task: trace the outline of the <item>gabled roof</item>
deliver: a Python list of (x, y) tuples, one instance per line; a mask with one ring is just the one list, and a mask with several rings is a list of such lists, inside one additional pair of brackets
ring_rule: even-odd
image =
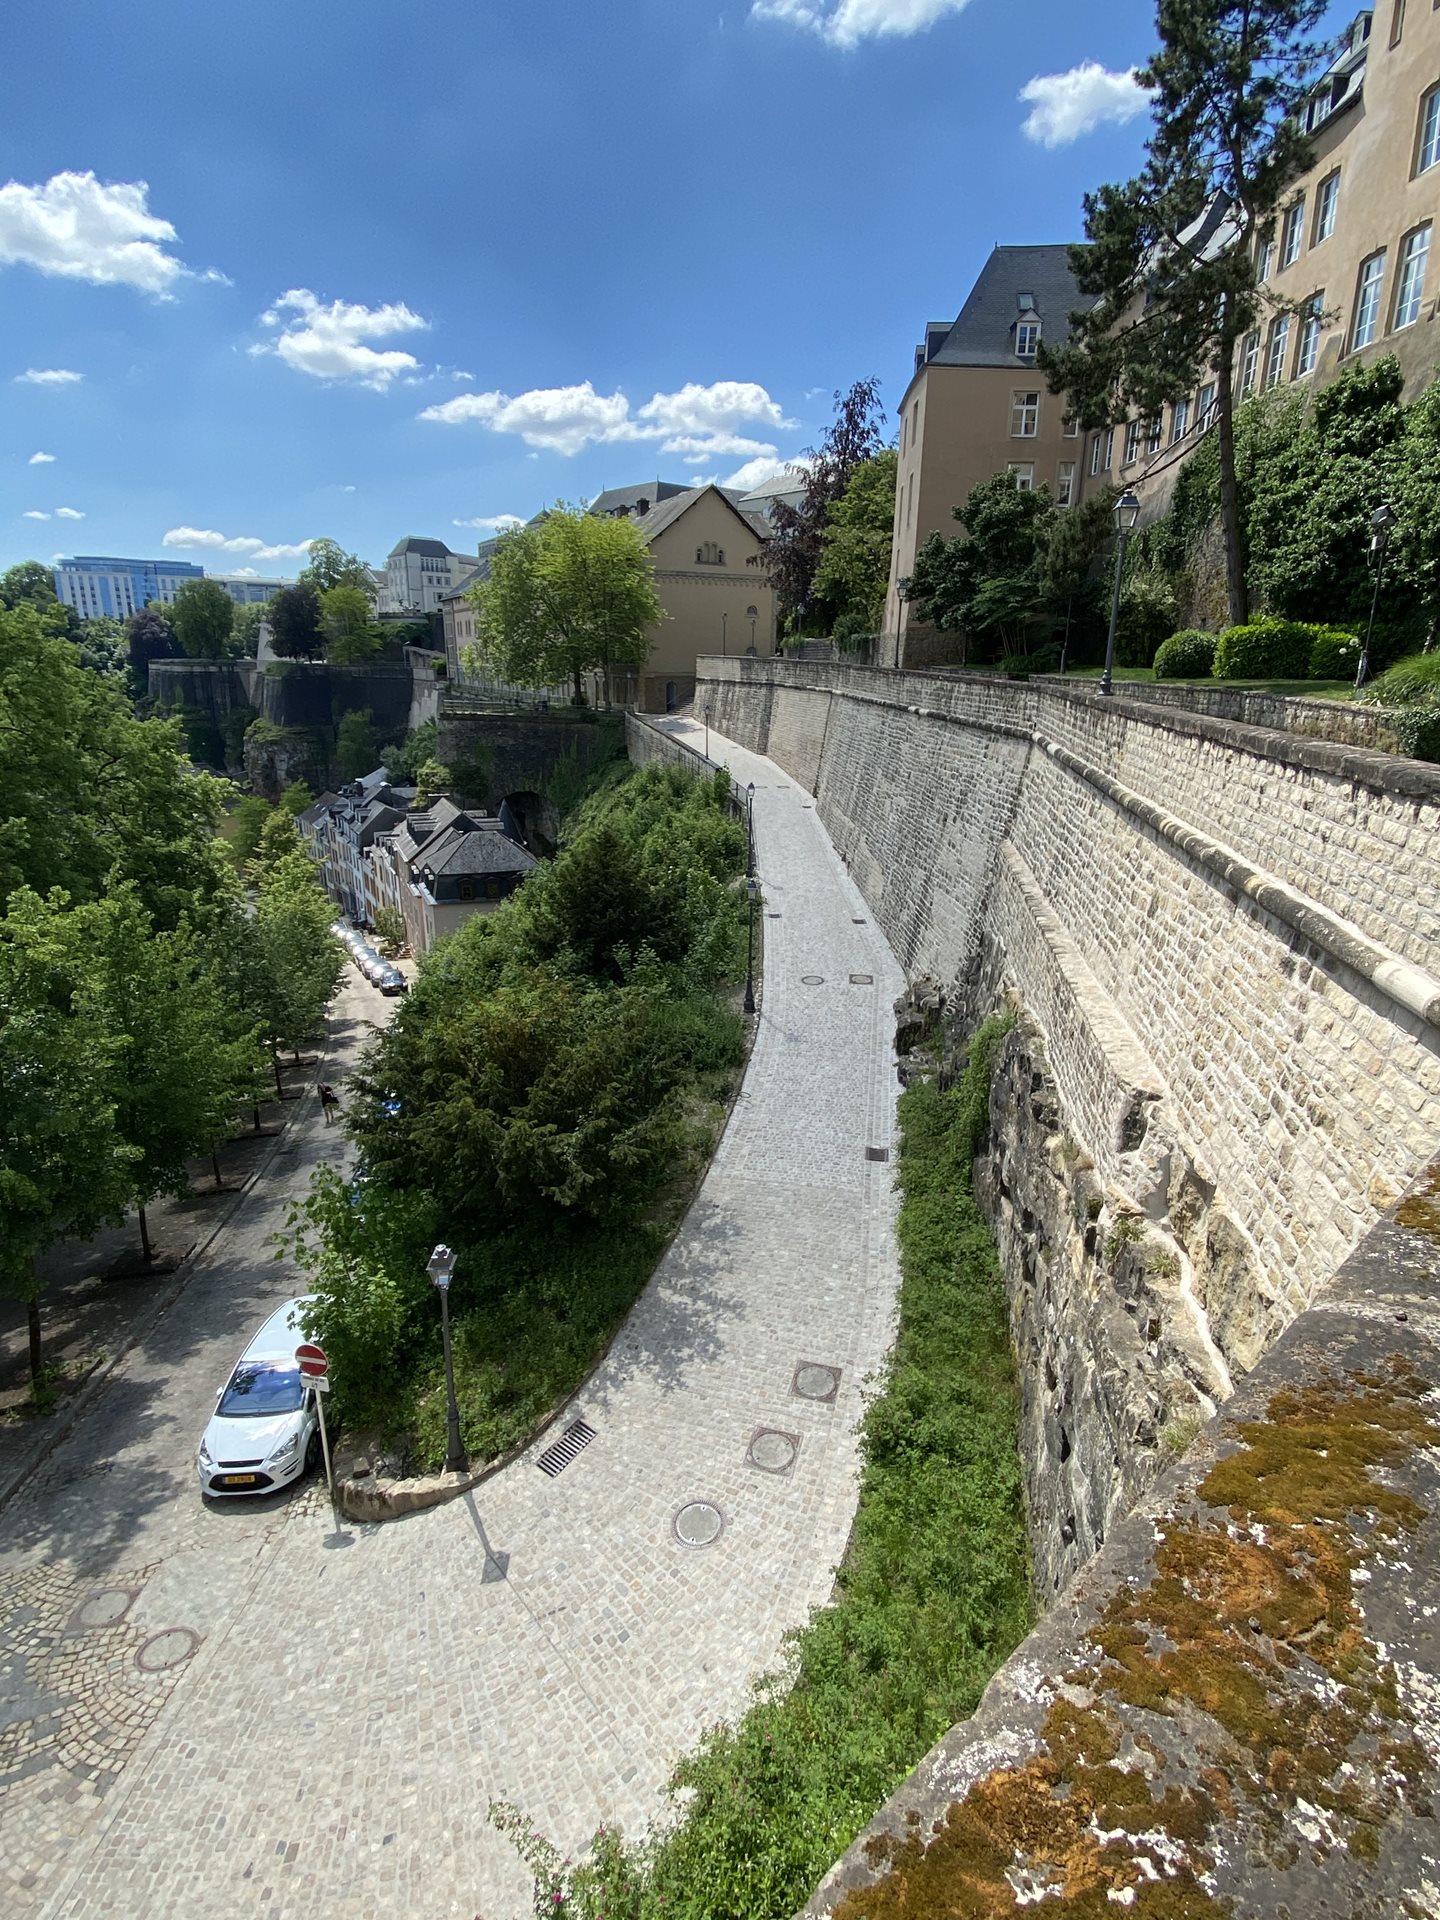
[[(1042, 323), (1042, 338), (1053, 347), (1068, 339), (1070, 312), (1093, 305), (1093, 297), (1081, 294), (1070, 267), (1067, 245), (995, 246), (958, 316), (941, 339), (939, 324), (927, 326), (925, 346), (917, 350), (917, 370), (924, 364), (1029, 369), (1034, 362), (1016, 356), (1014, 327), (1021, 316), (1032, 312)], [(1028, 297), (1029, 305), (1022, 308), (1021, 295)]]
[(524, 873), (539, 865), (537, 857), (493, 827), (464, 830), (457, 824), (431, 843), (414, 862), (437, 875)]
[(321, 819), (335, 807), (344, 804), (339, 795), (327, 789), (306, 809), (298, 817), (298, 823), (313, 826), (318, 825)]
[(406, 554), (413, 554), (421, 557), (440, 558), (452, 558), (452, 551), (443, 541), (418, 537), (405, 537), (391, 549), (389, 558), (396, 558)]
[(687, 489), (666, 500), (635, 522), (637, 529), (648, 543), (653, 543), (654, 539), (677, 521), (706, 494), (714, 493), (752, 535), (763, 541), (769, 532), (759, 521), (743, 511), (731, 495), (717, 485), (711, 483), (703, 486)]

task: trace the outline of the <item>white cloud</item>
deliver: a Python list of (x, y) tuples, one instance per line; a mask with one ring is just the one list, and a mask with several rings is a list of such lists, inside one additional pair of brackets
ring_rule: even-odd
[(1021, 90), (1018, 99), (1032, 108), (1021, 129), (1028, 138), (1050, 149), (1064, 146), (1106, 122), (1122, 125), (1145, 111), (1151, 97), (1137, 80), (1137, 69), (1111, 72), (1095, 61), (1087, 61), (1063, 73), (1033, 77)]
[(268, 543), (254, 536), (227, 537), (218, 531), (182, 526), (166, 531), (161, 544), (166, 547), (240, 554), (255, 560), (272, 560), (308, 557), (309, 540), (296, 543)]
[(258, 577), (258, 569), (247, 566), (238, 566), (229, 570), (234, 577), (253, 578)]
[(341, 490), (347, 493), (353, 493), (357, 490), (354, 484), (345, 484)]
[(79, 383), (84, 379), (84, 375), (77, 371), (66, 369), (37, 369), (31, 368), (13, 377), (17, 383), (47, 386), (58, 386)]
[(21, 516), (29, 520), (44, 521), (51, 519), (51, 515), (47, 512), (36, 510), (26, 510)]
[(770, 20), (813, 31), (834, 46), (849, 50), (865, 39), (908, 36), (925, 31), (944, 18), (963, 11), (969, 0), (814, 0), (753, 0), (750, 17), (757, 20)]
[(418, 372), (421, 363), (410, 353), (397, 349), (378, 350), (367, 342), (428, 329), (429, 322), (400, 302), (372, 308), (337, 300), (325, 305), (312, 291), (302, 288), (285, 291), (261, 317), (262, 325), (282, 329), (274, 343), (251, 346), (251, 354), (275, 354), (295, 370), (319, 379), (350, 381), (384, 392), (397, 377)]
[(56, 456), (46, 452), (38, 451), (29, 457), (28, 465), (55, 463)]
[(50, 275), (84, 280), (98, 285), (127, 285), (166, 299), (178, 279), (192, 277), (223, 279), (215, 273), (195, 277), (168, 248), (178, 238), (173, 224), (149, 212), (147, 182), (101, 184), (92, 171), (59, 173), (43, 184), (28, 186), (12, 180), (0, 187), (0, 264), (24, 264)]
[(84, 512), (68, 507), (60, 507), (55, 510), (55, 517), (67, 520), (76, 521), (81, 520), (86, 517)]
[(773, 457), (757, 457), (745, 463), (721, 482), (724, 487), (749, 491), (767, 484), (773, 480), (789, 477), (798, 479), (808, 464), (802, 457), (788, 461)]
[(519, 515), (501, 514), (493, 517), (477, 517), (466, 519), (455, 519), (451, 523), (458, 528), (479, 530), (492, 534), (525, 524)]
[(695, 460), (724, 455), (774, 455), (774, 443), (739, 432), (739, 427), (752, 425), (776, 431), (795, 426), (763, 387), (751, 382), (720, 381), (706, 387), (693, 382), (672, 393), (658, 393), (634, 411), (624, 393), (599, 394), (589, 381), (568, 387), (534, 390), (515, 397), (498, 392), (458, 395), (421, 411), (420, 419), (448, 424), (478, 423), (493, 432), (517, 434), (527, 446), (570, 456), (591, 445), (626, 442), (658, 443), (659, 451)]

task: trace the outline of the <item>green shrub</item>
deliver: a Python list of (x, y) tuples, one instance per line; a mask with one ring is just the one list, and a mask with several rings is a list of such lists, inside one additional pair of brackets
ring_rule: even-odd
[(1432, 762), (1440, 762), (1440, 651), (1404, 658), (1369, 682), (1360, 695), (1365, 702), (1390, 708), (1389, 720), (1404, 752), (1412, 757)]
[(1166, 577), (1158, 573), (1136, 573), (1122, 587), (1116, 638), (1116, 664), (1127, 667), (1150, 667), (1160, 644), (1174, 631), (1177, 611), (1174, 589)]
[(1313, 626), (1310, 630), (1313, 636), (1307, 677), (1313, 680), (1353, 680), (1358, 666), (1361, 643), (1355, 634), (1344, 629), (1326, 626)]
[(1301, 622), (1262, 618), (1227, 629), (1220, 637), (1216, 648), (1213, 672), (1218, 680), (1268, 679), (1299, 680), (1308, 677), (1314, 629)]
[(870, 622), (863, 613), (847, 612), (842, 614), (835, 620), (831, 635), (832, 644), (841, 652), (859, 652), (867, 648), (877, 637)]
[(1186, 629), (1171, 635), (1159, 648), (1154, 659), (1153, 667), (1156, 680), (1209, 677), (1213, 671), (1217, 643), (1215, 634), (1197, 629)]

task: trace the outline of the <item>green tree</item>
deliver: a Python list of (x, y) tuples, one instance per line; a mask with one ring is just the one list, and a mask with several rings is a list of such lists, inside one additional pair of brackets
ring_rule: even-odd
[(383, 648), (384, 636), (374, 623), (370, 599), (357, 587), (341, 585), (323, 591), (320, 595), (321, 620), (327, 659), (334, 664), (359, 664), (373, 658)]
[(267, 619), (267, 604), (249, 602), (235, 607), (231, 638), (232, 650), (238, 657), (254, 658), (258, 655), (260, 625)]
[(295, 781), (285, 788), (278, 803), (281, 810), (294, 821), (314, 804), (315, 796), (309, 786), (304, 781)]
[(1060, 643), (1060, 668), (1062, 672), (1073, 656), (1074, 643), (1084, 644), (1102, 620), (1103, 576), (1097, 563), (1115, 537), (1113, 513), (1115, 490), (1107, 486), (1077, 505), (1051, 513), (1041, 535), (1039, 581), (1041, 598)]
[(431, 719), (407, 733), (403, 741), (381, 748), (381, 756), (389, 778), (396, 782), (413, 782), (425, 761), (437, 759), (437, 722)]
[(268, 620), (271, 632), (271, 648), (278, 657), (313, 659), (324, 652), (319, 591), (311, 582), (301, 582), (294, 586), (280, 589), (268, 604)]
[(333, 769), (342, 781), (353, 781), (376, 768), (379, 758), (379, 749), (372, 717), (369, 710), (348, 710), (339, 721)]
[(1055, 510), (1045, 488), (1020, 490), (1007, 472), (978, 484), (952, 514), (967, 530), (963, 537), (946, 538), (937, 531), (919, 549), (911, 579), (910, 598), (920, 616), (942, 630), (962, 634), (962, 659), (975, 638), (995, 638), (1005, 653), (1027, 653), (1038, 626), (1046, 622), (1044, 559)]
[(243, 870), (257, 854), (264, 829), (273, 812), (271, 804), (261, 795), (251, 794), (241, 799), (235, 807), (231, 816), (235, 826), (229, 841), (233, 860)]
[(321, 538), (310, 543), (308, 549), (309, 563), (300, 573), (299, 582), (314, 586), (322, 595), (339, 587), (360, 591), (369, 605), (373, 584), (369, 568), (354, 553), (347, 553), (333, 539)]
[(58, 604), (52, 569), (36, 561), (17, 563), (0, 576), (0, 606), (11, 611), (25, 604), (42, 612), (54, 609)]
[(149, 666), (153, 660), (179, 657), (182, 651), (163, 608), (150, 603), (130, 616), (126, 623), (127, 653), (132, 683), (132, 690), (137, 698), (143, 698), (148, 691)]
[(168, 927), (226, 885), (224, 858), (213, 836), (221, 813), (221, 788), (211, 777), (192, 775), (182, 751), (179, 724), (137, 718), (117, 682), (84, 670), (71, 643), (45, 630), (42, 617), (30, 606), (0, 612), (0, 788), (6, 799), (0, 824), (0, 903), (23, 883), (45, 892), (57, 885), (78, 901), (94, 899), (106, 886), (133, 879), (156, 923)]
[(434, 797), (449, 788), (452, 782), (451, 769), (432, 757), (422, 763), (416, 773), (416, 805), (420, 807), (428, 806)]
[(1242, 519), (1235, 472), (1233, 373), (1238, 343), (1259, 321), (1267, 299), (1256, 278), (1256, 246), (1270, 235), (1292, 186), (1312, 163), (1299, 112), (1328, 49), (1313, 36), (1326, 11), (1325, 0), (1158, 0), (1158, 50), (1137, 77), (1152, 93), (1153, 124), (1144, 172), (1123, 186), (1108, 185), (1085, 197), (1087, 245), (1071, 249), (1079, 290), (1097, 297), (1093, 305), (1072, 315), (1069, 340), (1057, 350), (1041, 345), (1041, 361), (1052, 391), (1069, 393), (1086, 427), (1117, 421), (1132, 413), (1148, 418), (1193, 389), (1204, 374), (1214, 377), (1220, 506), (1231, 622), (1243, 622), (1248, 604)]
[(646, 542), (630, 520), (602, 518), (558, 505), (540, 523), (503, 533), (492, 556), (490, 577), (470, 590), (478, 614), (479, 650), (503, 677), (520, 684), (542, 686), (571, 681), (576, 705), (583, 704), (582, 674), (611, 667), (643, 664), (649, 649), (649, 631), (665, 616), (653, 585), (653, 563)]
[(77, 622), (73, 637), (80, 663), (89, 670), (109, 678), (122, 679), (127, 665), (127, 636), (124, 622), (109, 616), (98, 616)]
[(120, 1042), (105, 1023), (94, 1000), (80, 992), (94, 959), (63, 893), (43, 899), (27, 888), (14, 894), (0, 926), (0, 1290), (26, 1302), (32, 1383), (38, 1387), (42, 1374), (40, 1284), (35, 1260), (52, 1242), (68, 1233), (88, 1237), (103, 1223), (123, 1217), (133, 1151), (117, 1136), (111, 1083)]
[(223, 587), (214, 580), (202, 578), (185, 580), (176, 592), (170, 615), (172, 629), (186, 655), (191, 658), (206, 660), (222, 660), (230, 655), (235, 604)]
[(824, 534), (833, 505), (842, 498), (855, 471), (882, 452), (884, 414), (879, 402), (879, 381), (873, 378), (856, 382), (846, 393), (835, 392), (835, 419), (818, 447), (808, 449), (799, 464), (805, 489), (799, 506), (777, 500), (772, 511), (772, 532), (765, 549), (763, 564), (784, 616), (793, 617), (797, 633), (803, 625), (806, 610), (819, 593), (814, 580), (822, 558)]
[[(317, 879), (312, 861), (297, 847), (264, 865), (259, 874), (254, 918), (269, 984), (266, 1032), (273, 1045), (296, 1052), (318, 1026), (339, 981), (344, 962), (340, 944), (329, 930), (335, 913)], [(271, 828), (268, 824), (261, 845), (262, 860)]]
[(864, 623), (861, 630), (872, 633), (879, 629), (887, 587), (894, 528), (894, 513), (898, 452), (888, 447), (853, 469), (841, 496), (830, 505), (820, 540), (820, 557), (813, 581), (814, 593), (832, 609), (836, 618), (851, 617)]
[(247, 877), (254, 883), (261, 884), (267, 874), (282, 861), (292, 856), (304, 857), (304, 847), (294, 817), (281, 806), (269, 807), (261, 825), (254, 853), (246, 867)]

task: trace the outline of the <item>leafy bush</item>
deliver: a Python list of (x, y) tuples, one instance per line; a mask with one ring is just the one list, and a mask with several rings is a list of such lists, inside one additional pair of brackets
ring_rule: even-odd
[(1213, 673), (1217, 642), (1215, 634), (1197, 629), (1186, 629), (1171, 635), (1159, 648), (1154, 658), (1153, 667), (1156, 680), (1200, 678), (1209, 676)]
[(1150, 667), (1159, 646), (1174, 630), (1177, 610), (1174, 590), (1169, 581), (1158, 572), (1140, 572), (1131, 576), (1122, 587), (1116, 638), (1116, 663), (1122, 667)]
[(1355, 633), (1340, 628), (1314, 625), (1310, 630), (1313, 635), (1307, 677), (1313, 680), (1353, 680), (1359, 663), (1361, 644)]
[(1389, 720), (1405, 754), (1431, 762), (1440, 762), (1440, 651), (1404, 658), (1367, 683), (1360, 696), (1363, 701), (1390, 709)]
[(832, 628), (831, 639), (838, 651), (845, 652), (859, 652), (871, 645), (877, 637), (870, 619), (863, 613), (847, 612), (837, 617)]
[(993, 1020), (973, 1038), (967, 1071), (951, 1091), (918, 1084), (901, 1096), (900, 1331), (862, 1425), (864, 1475), (858, 1512), (834, 1599), (789, 1639), (784, 1670), (758, 1683), (753, 1704), (736, 1724), (716, 1726), (675, 1772), (670, 1792), (686, 1801), (681, 1819), (629, 1845), (613, 1827), (597, 1835), (589, 1859), (574, 1868), (512, 1807), (491, 1807), (491, 1819), (513, 1839), (535, 1877), (535, 1910), (567, 1920), (785, 1920), (803, 1904), (819, 1877), (940, 1735), (975, 1707), (989, 1677), (1028, 1629), (1030, 1610), (1013, 1361), (995, 1247), (970, 1193), (971, 1162), (985, 1127), (991, 1064), (1008, 1023)]
[(1222, 680), (1263, 679), (1299, 680), (1308, 677), (1314, 630), (1303, 623), (1270, 618), (1263, 618), (1224, 630), (1215, 649), (1214, 676)]

